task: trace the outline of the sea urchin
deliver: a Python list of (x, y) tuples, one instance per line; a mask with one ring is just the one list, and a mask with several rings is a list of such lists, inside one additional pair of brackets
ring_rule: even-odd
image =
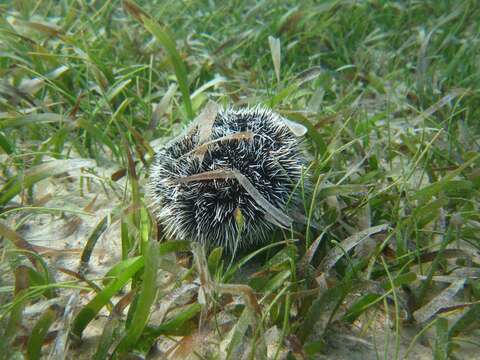
[(215, 103), (209, 103), (198, 119), (183, 133), (158, 151), (151, 166), (148, 191), (157, 217), (168, 237), (178, 239), (185, 239), (202, 243), (208, 247), (225, 246), (229, 251), (247, 247), (266, 239), (275, 226), (289, 227), (292, 219), (284, 212), (301, 177), (304, 161), (301, 150), (301, 144), (292, 123), (268, 109), (260, 107), (241, 109), (218, 109)]

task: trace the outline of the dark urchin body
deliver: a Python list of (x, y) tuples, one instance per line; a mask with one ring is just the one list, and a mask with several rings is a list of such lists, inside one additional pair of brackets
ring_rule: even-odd
[[(231, 250), (248, 247), (267, 238), (269, 233), (275, 227), (269, 215), (235, 178), (179, 183), (174, 180), (214, 170), (235, 170), (244, 175), (270, 204), (279, 209), (284, 210), (291, 197), (295, 187), (300, 180), (303, 162), (299, 141), (279, 115), (267, 109), (257, 107), (238, 110), (232, 109), (220, 110), (215, 117), (208, 145), (202, 160), (193, 153), (199, 145), (199, 130), (187, 132), (157, 152), (150, 173), (149, 191), (157, 217), (169, 237), (201, 242), (209, 247), (224, 246)], [(250, 139), (234, 139), (235, 134), (243, 133), (252, 134)], [(239, 212), (242, 220), (241, 232), (239, 235)], [(218, 141), (221, 137), (228, 140)]]

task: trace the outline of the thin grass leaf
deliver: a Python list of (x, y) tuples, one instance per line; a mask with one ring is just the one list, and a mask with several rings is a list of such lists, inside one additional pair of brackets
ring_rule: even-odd
[(101, 289), (97, 284), (80, 273), (65, 268), (59, 267), (58, 266), (57, 270), (74, 278), (84, 282), (86, 283), (94, 290), (98, 293), (101, 292)]
[(182, 252), (190, 250), (191, 242), (186, 240), (177, 240), (173, 241), (168, 241), (164, 242), (159, 245), (159, 253), (161, 256), (165, 255), (169, 253)]
[(63, 115), (52, 113), (44, 113), (42, 114), (32, 114), (14, 117), (0, 117), (0, 130), (8, 128), (15, 128), (22, 127), (30, 125), (38, 125), (51, 123), (64, 122), (69, 119)]
[(54, 79), (58, 78), (68, 71), (70, 67), (62, 65), (57, 68), (49, 73), (45, 76), (35, 78), (22, 81), (19, 87), (19, 90), (30, 95), (33, 95), (41, 89), (46, 83), (46, 79)]
[[(141, 258), (141, 255), (136, 257), (128, 258), (119, 262), (114, 266), (104, 275), (103, 280), (105, 286), (118, 276), (125, 271)], [(169, 241), (164, 242), (159, 245), (158, 250), (159, 256), (163, 256), (170, 253), (189, 251), (191, 243), (187, 240)]]
[(280, 39), (270, 36), (269, 35), (268, 40), (269, 44), (273, 63), (274, 65), (275, 74), (277, 79), (277, 82), (280, 83), (280, 76), (281, 56), (281, 52)]
[(451, 325), (448, 331), (448, 335), (449, 339), (451, 339), (467, 331), (471, 331), (478, 328), (480, 326), (480, 322), (478, 320), (480, 317), (480, 304), (477, 303), (473, 305), (461, 316)]
[(452, 300), (459, 290), (462, 289), (465, 283), (466, 279), (462, 279), (454, 282), (449, 287), (444, 290), (425, 305), (413, 313), (414, 318), (420, 323), (424, 323), (430, 319), (434, 315), (444, 307), (452, 305)]
[(132, 134), (135, 141), (134, 143), (136, 148), (137, 156), (142, 161), (145, 166), (149, 166), (145, 160), (145, 153), (146, 151), (149, 155), (151, 159), (155, 153), (153, 149), (140, 132), (134, 128), (122, 117), (121, 119), (123, 124), (127, 127), (128, 131)]
[(1, 355), (7, 358), (11, 348), (11, 344), (19, 330), (22, 324), (23, 314), (25, 304), (29, 297), (23, 296), (27, 293), (29, 285), (28, 276), (28, 268), (25, 266), (18, 266), (14, 272), (15, 279), (14, 298), (15, 301), (13, 306), (10, 311), (10, 315), (6, 324), (2, 335), (0, 338), (0, 348), (7, 353)]
[(450, 357), (448, 353), (449, 345), (448, 320), (440, 317), (436, 321), (436, 327), (435, 325), (436, 332), (436, 336), (434, 346), (434, 360), (446, 360)]
[(219, 179), (230, 179), (234, 178), (234, 174), (231, 171), (221, 169), (217, 170), (206, 171), (198, 174), (179, 178), (175, 179), (175, 181), (180, 184), (185, 184), (190, 182), (201, 181), (205, 181)]
[(2, 132), (0, 132), (0, 148), (7, 154), (11, 154), (14, 152), (15, 148), (13, 144), (12, 144)]
[(106, 97), (110, 102), (119, 94), (131, 83), (132, 79), (128, 79), (122, 81), (117, 84), (116, 84), (111, 88), (108, 91), (106, 95)]
[(305, 83), (315, 79), (319, 77), (322, 73), (322, 68), (319, 66), (314, 66), (312, 67), (307, 69), (297, 74), (295, 80), (299, 82), (298, 83), (299, 86), (304, 84)]
[(29, 21), (23, 21), (16, 19), (15, 18), (14, 24), (23, 26), (28, 27), (35, 31), (36, 32), (50, 36), (57, 36), (63, 33), (62, 29), (57, 26), (57, 25), (49, 23)]
[(427, 292), (430, 288), (433, 276), (441, 264), (443, 257), (445, 259), (444, 252), (451, 249), (445, 249), (449, 243), (452, 237), (453, 229), (451, 226), (446, 229), (446, 234), (441, 238), (440, 249), (436, 253), (431, 265), (428, 271), (426, 279), (422, 282), (418, 291), (417, 299), (421, 302), (426, 297)]
[[(323, 137), (309, 119), (305, 116), (299, 113), (293, 112), (283, 111), (282, 114), (298, 123), (306, 128), (307, 130), (306, 134), (308, 139), (316, 145), (318, 153), (323, 154), (327, 152), (327, 146), (326, 142)], [(299, 130), (300, 132), (300, 127)]]
[(103, 332), (99, 341), (97, 349), (93, 357), (94, 360), (103, 360), (108, 358), (109, 351), (111, 346), (116, 339), (123, 331), (124, 327), (121, 321), (122, 314), (126, 307), (130, 304), (133, 299), (134, 293), (131, 291), (123, 297), (117, 303), (110, 314), (108, 323), (104, 326)]
[(343, 317), (344, 320), (352, 323), (364, 312), (372, 305), (377, 303), (382, 296), (378, 294), (369, 293), (363, 296), (352, 305), (347, 312)]
[(318, 195), (320, 199), (330, 196), (346, 195), (353, 194), (361, 194), (365, 193), (369, 189), (365, 185), (357, 184), (349, 184), (347, 185), (331, 185), (322, 187)]
[(96, 226), (88, 238), (83, 250), (80, 260), (81, 267), (84, 268), (87, 266), (94, 248), (97, 242), (100, 237), (105, 231), (107, 229), (108, 221), (109, 216), (105, 216)]
[(5, 224), (0, 220), (0, 237), (1, 235), (0, 242), (4, 237), (12, 242), (16, 248), (25, 251), (25, 254), (28, 258), (31, 263), (38, 269), (40, 269), (40, 264), (36, 256), (37, 253), (35, 248), (15, 231), (11, 229)]
[(169, 105), (177, 89), (177, 84), (171, 84), (165, 94), (162, 98), (159, 104), (157, 104), (154, 108), (151, 121), (148, 127), (151, 130), (155, 130), (160, 122), (160, 118), (166, 113)]
[(228, 81), (227, 80), (226, 78), (220, 76), (216, 76), (211, 80), (203, 84), (196, 90), (191, 94), (191, 98), (193, 102), (198, 96), (199, 96), (207, 90), (213, 87), (215, 87)]
[(131, 190), (131, 195), (133, 207), (132, 212), (133, 222), (137, 228), (139, 227), (140, 215), (140, 203), (141, 205), (138, 177), (135, 164), (130, 147), (125, 137), (123, 137), (122, 142), (124, 150), (127, 160), (127, 165), (128, 174), (130, 182)]
[(319, 267), (319, 271), (326, 272), (332, 268), (337, 262), (341, 258), (349, 251), (370, 236), (377, 233), (387, 230), (389, 226), (388, 224), (383, 224), (366, 229), (359, 232), (351, 236), (344, 240), (327, 255), (322, 261)]
[(188, 305), (181, 310), (179, 314), (175, 316), (171, 319), (164, 322), (160, 325), (155, 327), (151, 326), (147, 326), (144, 331), (141, 338), (140, 338), (136, 347), (141, 350), (147, 352), (151, 349), (156, 339), (161, 336), (188, 336), (196, 330), (197, 324), (192, 320), (201, 312), (202, 306), (198, 303), (194, 303)]
[(212, 250), (208, 258), (208, 270), (212, 277), (216, 274), (220, 267), (222, 257), (223, 249), (222, 247), (216, 247), (216, 248)]
[(128, 224), (122, 218), (121, 223), (121, 238), (122, 256), (122, 260), (127, 260), (129, 254), (132, 248), (133, 244), (133, 239), (131, 239), (128, 228)]
[(270, 279), (262, 290), (267, 294), (272, 292), (276, 290), (286, 283), (286, 281), (290, 278), (292, 274), (291, 270), (283, 270), (274, 276)]
[(116, 351), (121, 354), (131, 349), (135, 342), (139, 340), (144, 329), (147, 324), (150, 314), (150, 309), (156, 297), (157, 291), (156, 283), (157, 275), (157, 271), (160, 259), (160, 255), (157, 242), (150, 242), (149, 247), (144, 256), (145, 258), (145, 263), (144, 272), (142, 278), (142, 284), (138, 295), (138, 299), (130, 326), (127, 330), (127, 332), (119, 344)]
[(319, 236), (315, 239), (305, 253), (300, 263), (305, 270), (311, 262), (318, 248), (326, 233), (330, 226), (329, 226), (321, 232)]
[(200, 313), (202, 307), (199, 303), (194, 303), (188, 305), (177, 315), (158, 326), (154, 327), (150, 327), (145, 331), (145, 336), (154, 337), (158, 337), (162, 335), (179, 336), (184, 336), (188, 335), (184, 332), (185, 328), (184, 325)]
[(44, 341), (49, 329), (55, 321), (59, 315), (58, 309), (51, 307), (41, 316), (34, 326), (29, 337), (27, 345), (27, 355), (29, 360), (40, 359), (41, 355), (41, 349), (44, 343)]
[(195, 152), (195, 153), (198, 158), (201, 166), (205, 154), (208, 148), (201, 146), (209, 140), (213, 129), (213, 127), (219, 108), (218, 104), (210, 100), (209, 100), (207, 104), (200, 115), (197, 117), (196, 121), (198, 129), (198, 145), (200, 145)]
[(196, 122), (198, 129), (198, 144), (200, 145), (204, 143), (209, 140), (212, 132), (214, 122), (216, 118), (217, 114), (219, 110), (219, 105), (213, 101), (209, 100), (208, 102), (202, 111), (202, 113), (197, 117)]
[(138, 230), (140, 243), (141, 253), (145, 255), (145, 253), (149, 251), (150, 243), (151, 226), (149, 213), (148, 212), (144, 206), (140, 210), (140, 221), (139, 228)]
[(395, 287), (397, 287), (408, 284), (414, 282), (417, 278), (417, 276), (415, 272), (409, 272), (399, 275), (393, 279), (393, 284), (389, 282), (385, 282), (382, 286), (385, 291), (389, 291), (392, 289), (392, 285)]
[[(37, 258), (43, 269), (43, 273), (32, 268), (28, 267), (29, 283), (33, 286), (40, 286), (44, 285), (55, 284), (50, 274), (49, 269), (43, 258), (39, 255)], [(57, 296), (55, 288), (45, 289), (45, 291), (43, 294), (46, 298), (51, 299)]]
[(141, 256), (135, 256), (137, 257), (128, 258), (124, 260), (123, 260), (116, 264), (104, 275), (103, 280), (104, 285), (106, 286), (113, 280), (119, 276), (129, 268), (140, 259), (141, 259)]
[(102, 307), (106, 305), (115, 294), (126, 285), (126, 284), (138, 271), (144, 267), (145, 262), (143, 257), (138, 257), (129, 264), (131, 265), (127, 267), (99, 293), (83, 308), (75, 318), (72, 325), (72, 334), (80, 338), (84, 329), (89, 323), (98, 313)]
[(286, 118), (282, 117), (281, 116), (281, 121), (290, 129), (295, 136), (300, 137), (304, 136), (308, 131), (307, 127), (303, 125), (296, 122), (294, 122)]
[(236, 359), (240, 357), (240, 347), (244, 342), (245, 335), (250, 324), (255, 323), (255, 318), (252, 312), (249, 307), (245, 307), (240, 317), (228, 335), (228, 340), (226, 350), (226, 359)]
[(291, 241), (280, 241), (282, 242), (273, 243), (265, 246), (247, 255), (241, 259), (233, 266), (226, 271), (222, 278), (222, 282), (226, 282), (230, 281), (241, 268), (247, 263), (256, 257), (263, 253), (267, 252), (273, 248), (283, 245), (287, 244), (291, 244)]
[(266, 214), (268, 214), (274, 218), (279, 224), (288, 228), (293, 224), (293, 220), (281, 210), (271, 204), (255, 187), (248, 179), (247, 177), (242, 174), (237, 170), (234, 169), (232, 172), (237, 180), (257, 203), (261, 207), (262, 207)]

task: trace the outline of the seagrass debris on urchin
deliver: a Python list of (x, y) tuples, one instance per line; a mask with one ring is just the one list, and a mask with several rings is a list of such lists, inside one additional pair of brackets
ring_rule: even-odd
[(290, 122), (267, 108), (259, 107), (240, 109), (218, 109), (215, 103), (209, 102), (203, 112), (186, 131), (158, 151), (151, 166), (148, 192), (157, 217), (168, 237), (201, 242), (211, 248), (215, 246), (224, 246), (231, 251), (263, 241), (276, 226), (290, 227), (292, 220), (285, 212), (287, 204), (292, 200), (294, 189), (301, 179), (304, 161), (298, 136), (305, 133), (303, 126)]

